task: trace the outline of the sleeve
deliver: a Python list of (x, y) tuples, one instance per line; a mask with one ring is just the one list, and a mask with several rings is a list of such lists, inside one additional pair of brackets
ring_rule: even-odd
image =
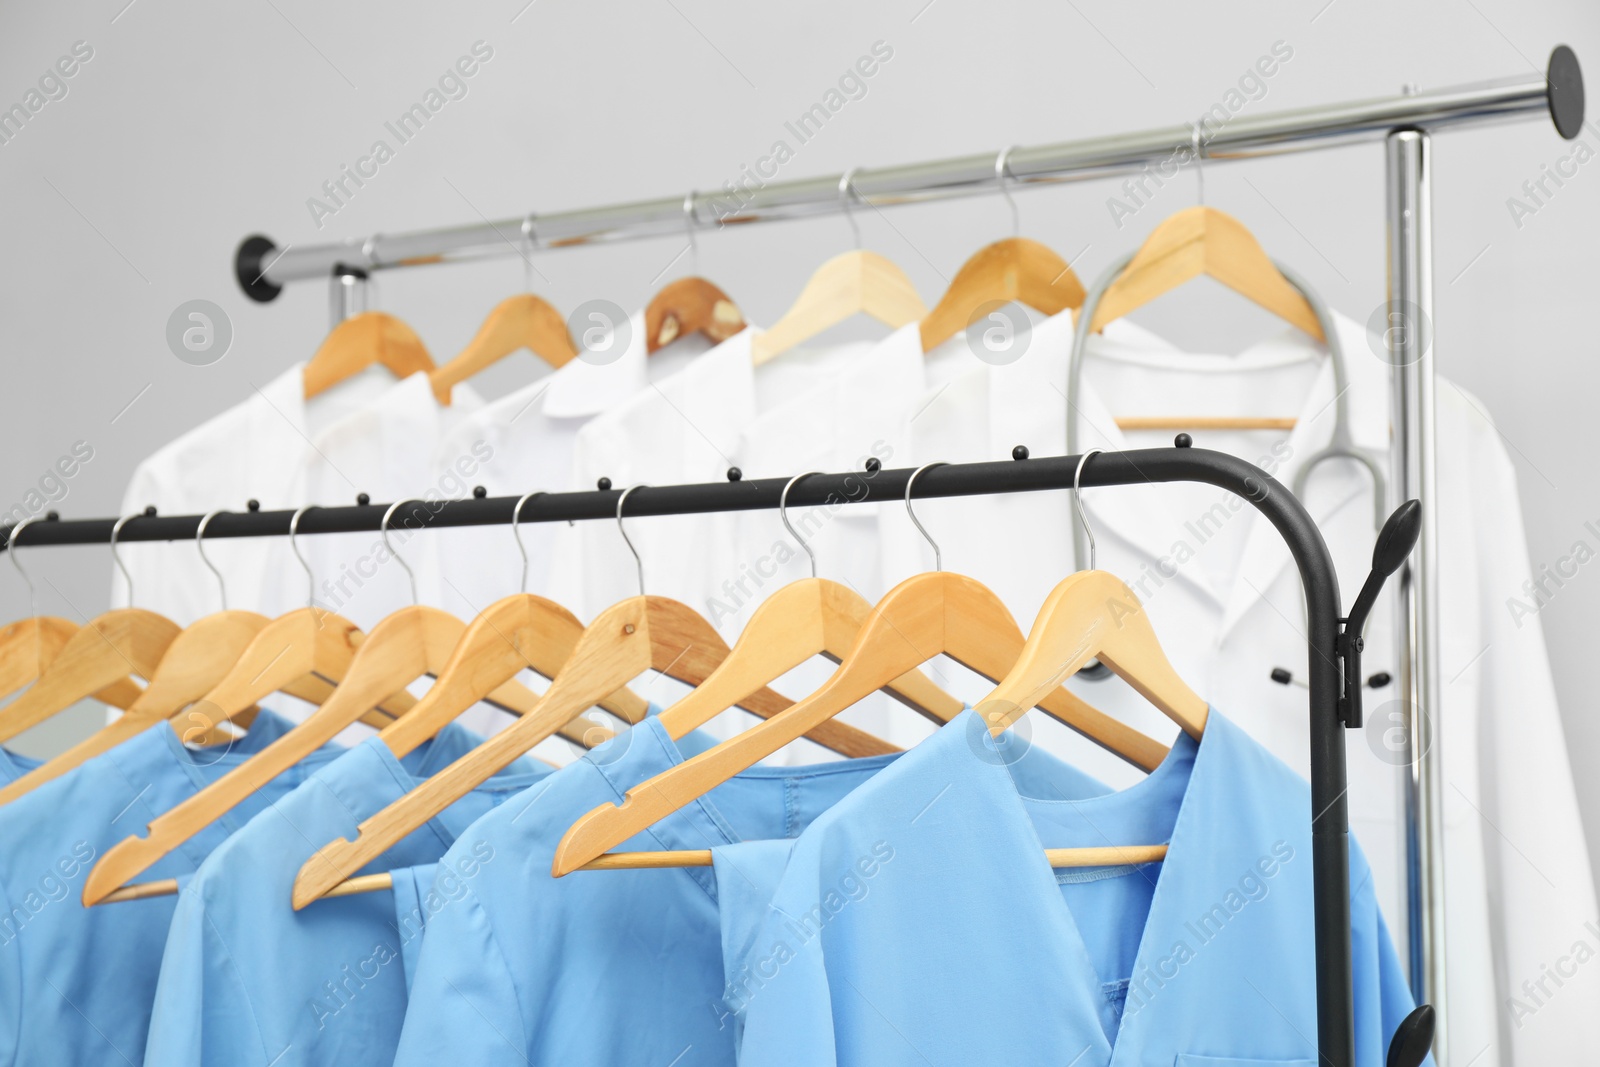
[(441, 1063), (480, 1064), (521, 1061), (527, 1054), (527, 1040), (513, 978), (486, 909), (471, 891), (445, 907), (433, 905), (439, 898), (431, 888), (421, 903), (428, 915), (394, 1067), (436, 1067)]
[[(1492, 426), (1476, 403), (1476, 419), (1471, 465), (1481, 630), (1478, 644), (1487, 646), (1477, 678), (1479, 723), (1478, 806), (1471, 814), (1483, 839), (1491, 924), (1500, 935), (1498, 949), (1502, 1041), (1515, 1063), (1575, 1063), (1589, 1060), (1600, 1039), (1600, 967), (1581, 965), (1600, 948), (1600, 927), (1594, 883), (1542, 625), (1542, 610), (1593, 554), (1593, 538), (1575, 522), (1568, 552), (1533, 572), (1520, 509), (1516, 471)], [(1477, 1050), (1457, 1049), (1469, 1057)]]
[(23, 953), (26, 947), (20, 943), (21, 931), (18, 920), (26, 915), (21, 909), (14, 907), (4, 879), (0, 878), (0, 924), (0, 1064), (11, 1065), (16, 1064), (19, 1051), (22, 1014), (25, 1007), (23, 992)]
[(253, 1016), (245, 984), (226, 945), (205, 909), (203, 885), (191, 885), (180, 894), (164, 949), (143, 1061), (155, 1067), (203, 1067), (210, 1064), (265, 1065), (270, 1059)]

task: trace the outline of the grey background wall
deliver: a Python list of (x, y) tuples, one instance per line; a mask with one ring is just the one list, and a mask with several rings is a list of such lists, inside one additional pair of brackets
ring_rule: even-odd
[[(247, 302), (230, 277), (233, 247), (249, 232), (305, 243), (722, 186), (784, 139), (793, 149), (784, 178), (1187, 121), (1227, 97), (1260, 56), (1290, 51), (1271, 78), (1246, 85), (1244, 111), (1260, 112), (1540, 70), (1554, 43), (1572, 44), (1600, 84), (1600, 9), (1583, 0), (1304, 0), (1218, 4), (935, 0), (750, 5), (723, 0), (651, 0), (609, 5), (520, 0), (465, 4), (101, 0), (91, 4), (9, 5), (0, 16), (0, 108), (21, 102), (60, 57), (93, 50), (0, 151), (0, 341), (4, 355), (0, 509), (36, 507), (40, 490), (67, 516), (110, 514), (137, 460), (311, 352), (327, 327), (325, 288), (302, 284), (268, 307)], [(1600, 523), (1592, 418), (1600, 377), (1592, 322), (1600, 267), (1590, 245), (1600, 228), (1600, 127), (1586, 127), (1578, 150), (1538, 123), (1437, 139), (1437, 346), (1443, 371), (1487, 401), (1517, 465), (1534, 566), (1555, 561)], [(1382, 149), (1368, 147), (1205, 170), (1206, 201), (1241, 217), (1274, 254), (1295, 265), (1335, 307), (1361, 319), (1383, 298)], [(1594, 856), (1600, 849), (1600, 722), (1594, 714), (1600, 568), (1583, 568), (1542, 610)], [(704, 235), (699, 269), (731, 290), (754, 322), (773, 322), (817, 263), (851, 241), (843, 221), (823, 220)], [(1186, 174), (1130, 217), (1114, 218), (1108, 182), (1019, 195), (1023, 231), (1053, 244), (1088, 278), (1196, 194)], [(988, 199), (864, 215), (866, 243), (900, 263), (930, 299), (971, 250), (1011, 228), (1004, 202)], [(463, 345), (493, 302), (524, 285), (520, 259), (382, 277), (377, 303), (407, 319), (438, 353)], [(683, 239), (543, 254), (537, 288), (562, 308), (601, 295), (632, 308), (688, 263)], [(1272, 326), (1243, 302), (1196, 285), (1151, 309), (1146, 324), (1195, 346), (1240, 347)], [(107, 606), (111, 568), (104, 549), (57, 549), (32, 554), (44, 610), (82, 619)], [(195, 297), (222, 305), (235, 332), (227, 357), (204, 368), (180, 362), (164, 341), (169, 313)], [(493, 53), (423, 130), (402, 146), (384, 130), (479, 41)], [(880, 41), (893, 54), (805, 144), (786, 129)], [(383, 137), (397, 150), (337, 211), (315, 219), (306, 202)], [(23, 739), (32, 752), (53, 751), (91, 724), (86, 710)], [(527, 379), (529, 365), (512, 360), (474, 383), (495, 396)], [(28, 610), (22, 584), (0, 574), (0, 618)], [(93, 457), (59, 483), (48, 472), (81, 441)], [(1564, 184), (1532, 199), (1523, 187), (1563, 160)]]

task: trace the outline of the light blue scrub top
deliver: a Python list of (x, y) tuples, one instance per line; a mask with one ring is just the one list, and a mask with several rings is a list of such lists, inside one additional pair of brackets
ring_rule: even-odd
[[(497, 859), (468, 884), (466, 897), (429, 918), (395, 1067), (436, 1067), (441, 1063), (479, 1064), (732, 1065), (735, 1051), (721, 1002), (723, 979), (716, 879), (708, 868), (579, 872), (555, 880), (550, 873), (556, 845), (575, 819), (600, 805), (621, 803), (627, 789), (683, 761), (679, 749), (656, 720), (650, 718), (477, 821), (467, 836), (492, 844)], [(622, 845), (621, 850), (703, 849), (748, 838), (794, 837), (839, 799), (892, 763), (896, 755), (802, 767), (758, 767), (730, 781)], [(1042, 754), (1027, 761), (1070, 797), (1104, 792), (1104, 786)], [(460, 843), (444, 857), (447, 864), (464, 850)]]
[(44, 761), (25, 756), (6, 748), (0, 747), (0, 786), (8, 785), (40, 766)]
[[(1083, 800), (1034, 790), (990, 744), (982, 718), (967, 711), (821, 817), (794, 842), (762, 842), (713, 849), (724, 929), (726, 1001), (744, 1067), (1071, 1063), (1076, 1067), (1314, 1065), (1317, 1057), (1310, 802), (1307, 784), (1214, 710), (1201, 743), (1181, 734), (1163, 764), (1132, 788)], [(1358, 1064), (1382, 1067), (1390, 1034), (1414, 1005), (1372, 891), (1368, 863), (1351, 845), (1351, 895)], [(1051, 870), (1043, 848), (1169, 843), (1162, 864)]]
[[(397, 917), (394, 893), (372, 892), (321, 900), (297, 912), (291, 905), (292, 886), (302, 864), (329, 840), (355, 838), (358, 824), (481, 743), (479, 736), (453, 724), (399, 761), (375, 736), (354, 747), (244, 826), (211, 854), (182, 893), (168, 933), (145, 1058), (160, 1066), (334, 1064), (344, 1067), (390, 1067), (405, 1010), (402, 945), (421, 936), (422, 916)], [(363, 874), (434, 861), (461, 838), (464, 852), (449, 877), (441, 876), (445, 905), (460, 898), (464, 885), (499, 857), (471, 836), (460, 838), (477, 817), (546, 776), (554, 768), (525, 758), (466, 796), (362, 869)]]
[[(149, 822), (260, 751), (294, 725), (264, 709), (243, 736), (225, 745), (191, 751), (183, 745), (170, 725), (161, 723), (0, 808), (0, 1064), (141, 1064), (163, 947), (177, 898), (172, 895), (84, 908), (80, 897), (88, 869), (112, 846), (128, 835), (143, 835)], [(140, 880), (185, 879), (236, 829), (344, 750), (329, 747), (288, 771), (143, 873)]]

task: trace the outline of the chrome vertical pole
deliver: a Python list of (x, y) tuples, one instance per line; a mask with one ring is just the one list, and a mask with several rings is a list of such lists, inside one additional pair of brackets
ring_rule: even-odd
[(363, 269), (340, 264), (334, 268), (330, 280), (330, 329), (344, 321), (369, 309), (369, 274)]
[(1422, 505), (1422, 530), (1418, 549), (1398, 581), (1398, 686), (1406, 716), (1410, 759), (1403, 788), (1406, 818), (1407, 930), (1410, 978), (1416, 1002), (1432, 1004), (1436, 1014), (1435, 1059), (1443, 1067), (1447, 1062), (1444, 844), (1443, 840), (1441, 746), (1437, 726), (1440, 714), (1438, 522), (1435, 452), (1435, 358), (1433, 327), (1431, 156), (1429, 135), (1417, 129), (1394, 130), (1386, 140), (1388, 244), (1386, 330), (1387, 352), (1394, 365), (1394, 500), (1418, 499)]

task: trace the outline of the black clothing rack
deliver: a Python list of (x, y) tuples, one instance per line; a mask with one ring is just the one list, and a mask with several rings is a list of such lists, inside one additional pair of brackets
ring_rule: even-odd
[[(1374, 569), (1350, 619), (1342, 615), (1336, 571), (1321, 532), (1293, 492), (1256, 466), (1229, 454), (1190, 447), (1188, 435), (1180, 435), (1177, 447), (1096, 453), (1084, 464), (1077, 484), (1092, 487), (1185, 481), (1209, 484), (1239, 495), (1264, 515), (1284, 538), (1299, 571), (1307, 604), (1315, 937), (1320, 1062), (1335, 1067), (1354, 1067), (1347, 787), (1344, 727), (1359, 725), (1361, 625), (1379, 586), (1400, 565), (1416, 539), (1419, 509), (1414, 501), (1401, 506), (1380, 536)], [(1012, 461), (941, 465), (922, 470), (910, 496), (917, 499), (1072, 489), (1078, 456), (1031, 458), (1019, 447)], [(727, 482), (637, 488), (626, 497), (627, 517), (777, 509), (788, 478), (743, 479), (732, 469)], [(805, 476), (788, 491), (789, 507), (904, 500), (913, 469), (880, 470), (873, 461), (865, 471)], [(509, 524), (518, 498), (475, 496), (471, 499), (416, 503), (399, 523), (409, 529)], [(598, 491), (539, 494), (526, 502), (519, 517), (524, 522), (617, 519), (622, 492), (604, 479)], [(301, 534), (379, 531), (389, 504), (317, 508), (303, 512), (296, 531)], [(35, 522), (25, 528), (18, 545), (109, 544), (116, 518)], [(206, 538), (288, 535), (293, 511), (217, 513), (206, 528)], [(125, 522), (118, 543), (195, 538), (202, 517), (147, 514)], [(1421, 1005), (1394, 1036), (1390, 1065), (1419, 1063), (1431, 1043), (1432, 1010)], [(1345, 677), (1357, 679), (1353, 694), (1346, 690)], [(10, 527), (0, 549), (11, 547)]]

